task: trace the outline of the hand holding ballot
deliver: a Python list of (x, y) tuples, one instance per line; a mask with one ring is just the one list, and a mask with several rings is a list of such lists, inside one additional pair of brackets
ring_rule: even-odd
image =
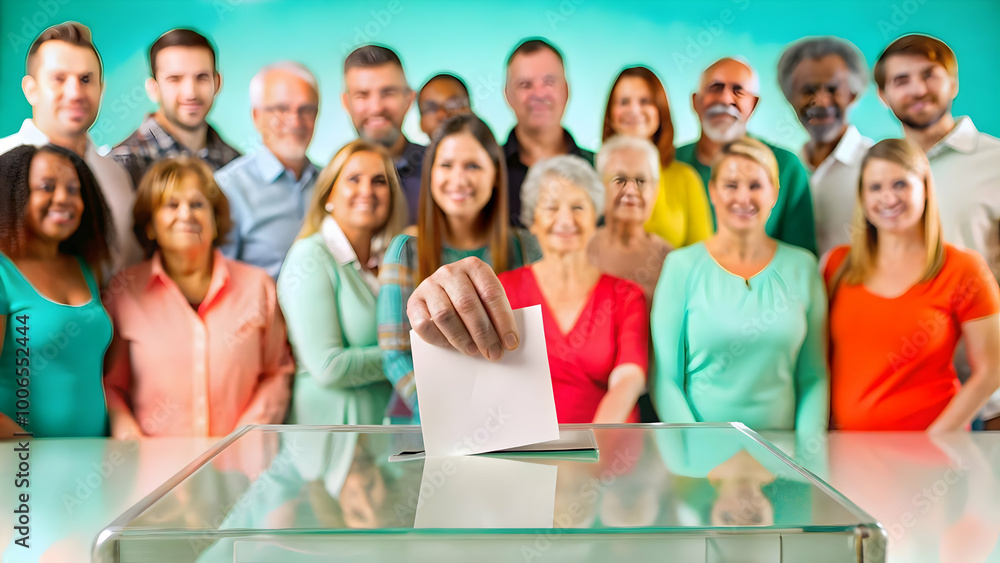
[(491, 267), (477, 258), (471, 257), (443, 266), (419, 284), (407, 302), (407, 312), (412, 328), (425, 342), (442, 347), (450, 346), (470, 356), (480, 354), (492, 361), (500, 361), (505, 351), (515, 350), (519, 345), (520, 337), (511, 308), (503, 287)]

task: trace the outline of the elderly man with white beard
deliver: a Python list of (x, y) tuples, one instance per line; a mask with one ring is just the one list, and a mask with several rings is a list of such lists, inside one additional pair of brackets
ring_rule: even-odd
[(850, 108), (863, 93), (867, 84), (867, 67), (863, 57), (854, 45), (836, 37), (816, 37), (802, 40), (789, 47), (778, 62), (778, 80), (782, 91), (810, 138), (800, 151), (800, 159), (811, 173), (810, 184), (814, 209), (819, 251), (824, 254), (832, 248), (850, 242), (850, 229), (856, 198), (855, 194), (863, 158), (873, 142), (848, 123), (846, 117)]
[[(692, 106), (699, 118), (702, 132), (698, 141), (677, 148), (675, 158), (694, 167), (701, 177), (704, 186), (708, 187), (711, 166), (723, 145), (747, 135), (747, 124), (759, 100), (759, 79), (755, 71), (745, 62), (732, 58), (723, 58), (711, 65), (702, 73), (699, 88), (692, 96)], [(801, 247), (817, 255), (816, 236), (808, 174), (800, 161), (793, 153), (765, 142), (774, 154), (779, 168), (779, 181), (777, 201), (766, 224), (766, 231), (769, 236), (786, 243)]]

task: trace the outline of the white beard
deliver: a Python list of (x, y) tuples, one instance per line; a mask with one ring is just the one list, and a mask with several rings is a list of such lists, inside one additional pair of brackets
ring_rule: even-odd
[(737, 119), (732, 124), (727, 127), (721, 128), (714, 127), (706, 123), (702, 122), (702, 133), (715, 143), (727, 143), (738, 139), (746, 135), (746, 124), (744, 121)]

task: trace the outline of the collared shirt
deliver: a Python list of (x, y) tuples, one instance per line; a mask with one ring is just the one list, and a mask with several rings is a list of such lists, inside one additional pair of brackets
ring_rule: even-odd
[(162, 159), (184, 155), (200, 158), (215, 172), (233, 160), (239, 157), (240, 153), (226, 143), (212, 127), (208, 126), (205, 146), (201, 149), (193, 152), (181, 144), (156, 121), (154, 114), (149, 114), (136, 131), (112, 150), (111, 156), (126, 168), (132, 177), (133, 182), (137, 187), (146, 170), (155, 162)]
[(969, 117), (959, 117), (953, 130), (927, 152), (934, 178), (944, 237), (947, 242), (976, 251), (986, 260), (995, 277), (1000, 280), (1000, 139), (979, 132)]
[(423, 160), (425, 155), (426, 147), (407, 140), (400, 158), (394, 162), (401, 181), (402, 187), (408, 206), (408, 225), (416, 224), (418, 212), (417, 208), (421, 182)]
[[(512, 129), (503, 147), (507, 166), (509, 196), (508, 197), (508, 207), (512, 225), (520, 226), (521, 204), (521, 187), (529, 167), (523, 163), (520, 157), (520, 146), (516, 134), (516, 130)], [(594, 164), (594, 153), (578, 146), (570, 133), (563, 128), (565, 142), (567, 149), (567, 154), (578, 156), (584, 159), (592, 165)]]
[(804, 146), (800, 154), (800, 159), (805, 167), (811, 172), (810, 184), (816, 227), (819, 255), (822, 256), (833, 247), (850, 243), (850, 233), (863, 157), (875, 142), (861, 134), (852, 124), (846, 131), (834, 150), (814, 170), (809, 163), (809, 158)]
[(318, 170), (313, 164), (308, 162), (300, 178), (296, 179), (293, 172), (284, 168), (280, 161), (264, 146), (235, 160), (214, 174), (216, 181), (227, 197), (234, 226), (222, 248), (225, 255), (265, 269), (272, 278), (276, 278), (283, 260), (301, 228), (309, 204)]
[(195, 311), (163, 267), (160, 254), (120, 273), (111, 285), (120, 290), (107, 292), (105, 304), (116, 328), (105, 384), (109, 410), (125, 409), (132, 414), (146, 436), (224, 436), (243, 424), (274, 424), (282, 422), (290, 399), (290, 385), (294, 366), (286, 337), (285, 323), (278, 305), (274, 282), (260, 269), (226, 259), (217, 249), (214, 255), (212, 276), (207, 294)]
[(323, 219), (320, 232), (325, 245), (340, 266), (351, 265), (372, 292), (373, 296), (377, 297), (380, 285), (378, 280), (371, 270), (377, 268), (381, 262), (381, 256), (372, 255), (366, 267), (362, 267), (354, 249), (349, 240), (337, 222), (330, 215)]
[[(104, 274), (111, 274), (142, 260), (143, 254), (132, 230), (133, 223), (132, 216), (134, 200), (134, 189), (128, 173), (110, 157), (103, 157), (98, 154), (95, 146), (88, 134), (86, 151), (83, 158), (93, 174), (100, 188), (110, 212), (114, 226), (114, 242), (111, 249), (111, 260), (110, 271)], [(20, 145), (44, 146), (50, 142), (48, 136), (38, 129), (31, 119), (26, 119), (18, 132), (0, 140), (0, 155)], [(104, 275), (104, 281), (108, 280), (111, 275)]]

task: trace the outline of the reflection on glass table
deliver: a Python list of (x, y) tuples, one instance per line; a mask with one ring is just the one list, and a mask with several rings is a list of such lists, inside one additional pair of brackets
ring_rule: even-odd
[[(715, 563), (768, 561), (884, 562), (886, 533), (872, 517), (743, 425), (697, 424), (693, 425), (610, 425), (593, 427), (600, 454), (593, 457), (542, 453), (514, 457), (434, 458), (389, 462), (391, 455), (423, 449), (419, 427), (332, 427), (276, 426), (247, 427), (223, 441), (117, 519), (98, 536), (93, 553), (96, 561), (277, 561), (289, 563), (336, 560), (341, 561), (631, 561), (660, 560)], [(565, 424), (563, 431), (584, 428)]]

